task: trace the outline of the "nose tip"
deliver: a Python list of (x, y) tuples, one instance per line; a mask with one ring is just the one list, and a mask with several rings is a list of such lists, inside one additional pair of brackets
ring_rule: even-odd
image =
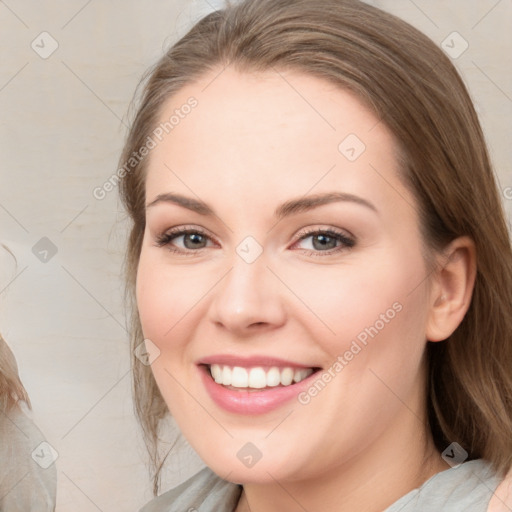
[(248, 334), (255, 331), (260, 331), (265, 328), (271, 329), (283, 324), (285, 320), (284, 310), (276, 281), (262, 260), (250, 264), (241, 259), (238, 259), (214, 292), (214, 297), (210, 307), (210, 318), (216, 325), (239, 335)]

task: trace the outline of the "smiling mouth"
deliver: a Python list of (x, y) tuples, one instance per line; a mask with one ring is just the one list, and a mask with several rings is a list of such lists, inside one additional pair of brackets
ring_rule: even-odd
[(213, 364), (209, 365), (204, 365), (208, 373), (216, 383), (228, 389), (234, 390), (253, 391), (258, 391), (274, 389), (280, 387), (288, 387), (298, 383), (307, 378), (314, 373), (320, 370), (319, 368), (305, 368), (279, 367), (275, 366), (267, 367), (259, 366), (249, 367), (233, 366), (221, 364)]

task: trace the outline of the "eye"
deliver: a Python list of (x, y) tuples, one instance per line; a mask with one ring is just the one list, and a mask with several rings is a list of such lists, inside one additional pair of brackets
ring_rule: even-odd
[(185, 228), (183, 227), (170, 230), (156, 237), (156, 245), (159, 247), (167, 246), (167, 248), (173, 252), (188, 254), (195, 252), (198, 252), (202, 249), (208, 247), (208, 242), (211, 242), (211, 238), (204, 232), (196, 228)]
[(355, 246), (356, 240), (340, 231), (329, 229), (326, 230), (314, 229), (302, 234), (294, 246), (302, 245), (302, 247), (298, 247), (305, 250), (309, 255), (322, 256), (328, 255), (349, 249)]
[[(325, 256), (347, 250), (355, 246), (355, 239), (340, 231), (335, 230), (331, 229), (310, 229), (305, 232), (301, 233), (300, 238), (293, 246), (305, 250), (308, 255), (321, 256)], [(183, 227), (179, 227), (165, 232), (157, 236), (155, 245), (159, 247), (167, 247), (171, 252), (178, 253), (185, 255), (193, 255), (198, 253), (202, 250), (213, 245), (212, 238), (203, 231), (197, 228)]]

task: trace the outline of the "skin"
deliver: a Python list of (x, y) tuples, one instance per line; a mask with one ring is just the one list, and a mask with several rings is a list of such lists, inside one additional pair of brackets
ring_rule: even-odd
[[(149, 207), (137, 279), (137, 299), (144, 334), (161, 352), (152, 365), (154, 377), (181, 431), (209, 467), (223, 478), (245, 485), (237, 511), (323, 510), (379, 512), (438, 472), (448, 468), (434, 447), (425, 420), (425, 342), (446, 339), (461, 321), (469, 305), (475, 274), (473, 244), (467, 238), (456, 239), (438, 259), (442, 269), (429, 274), (424, 257), (415, 199), (400, 179), (395, 142), (389, 131), (354, 96), (322, 80), (297, 72), (241, 73), (229, 67), (220, 74), (219, 68), (170, 97), (160, 115), (164, 121), (192, 95), (199, 103), (150, 153), (146, 187), (147, 206), (163, 193), (179, 194), (206, 202), (216, 215), (204, 215), (163, 200)], [(403, 309), (306, 406), (293, 399), (272, 412), (249, 416), (226, 412), (212, 401), (198, 376), (197, 359), (215, 354), (266, 355), (328, 369), (365, 327), (370, 327), (397, 301)], [(335, 191), (351, 194), (370, 202), (377, 210), (351, 201), (330, 203), (276, 221), (272, 212), (289, 199)], [(355, 240), (355, 246), (324, 250), (313, 236), (301, 240), (305, 228), (334, 229)], [(178, 225), (203, 230), (208, 234), (199, 250), (179, 236), (167, 246), (157, 246), (158, 237)], [(249, 235), (263, 247), (263, 253), (250, 265), (236, 253), (236, 246)], [(349, 134), (356, 134), (367, 148), (353, 163), (337, 147)], [(235, 455), (249, 441), (263, 454), (255, 466), (247, 468)]]
[(512, 509), (512, 469), (511, 469), (497, 488), (493, 494), (490, 501), (488, 508), (488, 512), (510, 512)]

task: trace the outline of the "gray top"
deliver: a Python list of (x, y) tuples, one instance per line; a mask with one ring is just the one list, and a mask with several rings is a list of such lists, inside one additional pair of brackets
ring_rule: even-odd
[(21, 403), (8, 412), (0, 411), (0, 512), (51, 512), (55, 511), (56, 493), (56, 469), (53, 462), (56, 455), (51, 450), (43, 435), (28, 415), (28, 409)]
[[(486, 512), (491, 498), (500, 481), (487, 462), (477, 459), (438, 473), (429, 479), (420, 487), (402, 497), (383, 512), (459, 512)], [(139, 512), (234, 512), (242, 491), (242, 486), (225, 481), (216, 475), (208, 468), (204, 468), (182, 484), (149, 502)]]

